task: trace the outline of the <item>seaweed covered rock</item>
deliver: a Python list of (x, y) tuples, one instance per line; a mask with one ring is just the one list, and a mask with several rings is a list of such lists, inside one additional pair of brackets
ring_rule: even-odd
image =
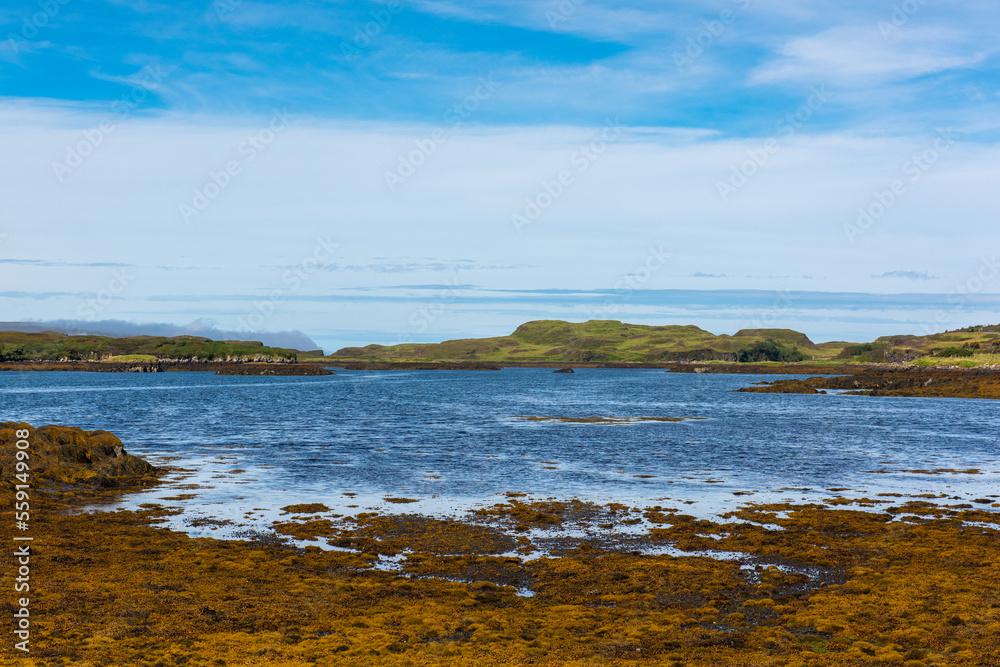
[(18, 430), (28, 430), (30, 478), (33, 487), (49, 487), (81, 486), (95, 488), (143, 485), (153, 480), (157, 470), (146, 461), (125, 452), (123, 444), (116, 436), (104, 430), (86, 431), (79, 428), (50, 425), (36, 428), (24, 423), (7, 422), (0, 425), (0, 479), (6, 484), (16, 483), (16, 447)]

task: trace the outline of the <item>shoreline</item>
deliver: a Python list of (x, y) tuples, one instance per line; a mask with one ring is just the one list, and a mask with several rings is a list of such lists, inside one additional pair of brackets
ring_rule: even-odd
[[(181, 509), (149, 502), (139, 509), (69, 514), (88, 498), (109, 500), (130, 490), (123, 486), (108, 490), (50, 491), (35, 510), (34, 534), (42, 538), (31, 574), (41, 585), (33, 603), (33, 659), (68, 659), (78, 664), (164, 665), (279, 664), (293, 665), (532, 664), (646, 664), (695, 667), (746, 663), (792, 667), (808, 665), (977, 665), (1000, 656), (995, 641), (999, 628), (1000, 512), (985, 504), (887, 496), (797, 504), (749, 504), (714, 522), (686, 515), (681, 499), (659, 506), (599, 505), (571, 499), (529, 501), (516, 491), (464, 521), (374, 511), (346, 518), (315, 502), (287, 506), (273, 534), (314, 543), (298, 548), (260, 534), (242, 542), (190, 536), (161, 527)], [(665, 550), (655, 555), (627, 539), (614, 546), (589, 536), (587, 526), (627, 537), (640, 520), (647, 527), (643, 539)], [(582, 529), (577, 537), (549, 542), (544, 536), (571, 525)], [(7, 503), (2, 520), (10, 522), (13, 513)], [(396, 564), (391, 570), (378, 567), (383, 560)]]
[(827, 394), (828, 390), (849, 395), (881, 397), (928, 397), (935, 398), (1000, 399), (1000, 373), (996, 369), (923, 367), (889, 367), (885, 368), (868, 368), (856, 374), (838, 377), (812, 377), (802, 380), (777, 380), (739, 389), (740, 392), (759, 393), (807, 394)]
[(76, 371), (99, 372), (182, 372), (233, 371), (227, 374), (237, 374), (242, 369), (274, 372), (248, 374), (308, 375), (323, 374), (323, 369), (368, 370), (501, 370), (505, 368), (549, 368), (661, 370), (684, 373), (759, 374), (855, 374), (873, 366), (865, 365), (834, 365), (779, 363), (633, 362), (599, 362), (578, 363), (556, 362), (478, 362), (474, 361), (436, 362), (405, 361), (393, 362), (381, 362), (338, 360), (317, 361), (307, 359), (297, 362), (277, 362), (269, 363), (247, 362), (181, 361), (171, 360), (140, 362), (62, 361), (0, 362), (0, 371), (26, 371), (43, 372)]
[(0, 372), (92, 372), (115, 373), (205, 372), (213, 372), (219, 375), (266, 375), (299, 376), (329, 375), (334, 373), (317, 364), (285, 362), (262, 363), (258, 362), (230, 362), (165, 360), (134, 362), (68, 361), (56, 362), (43, 361), (25, 362), (0, 362)]
[(390, 362), (354, 361), (344, 359), (328, 361), (303, 361), (307, 364), (320, 364), (333, 368), (342, 368), (346, 370), (501, 370), (505, 368), (546, 368), (663, 370), (672, 372), (691, 373), (754, 374), (777, 374), (856, 373), (868, 366), (846, 365), (794, 364), (777, 362), (769, 363), (717, 363), (695, 362), (596, 362), (572, 363), (563, 361), (549, 362), (439, 362), (397, 361)]
[(494, 363), (490, 362), (360, 362), (306, 361), (295, 363), (203, 362), (172, 362), (1, 362), (0, 371), (63, 372), (211, 372), (218, 375), (241, 376), (316, 376), (333, 375), (337, 371), (501, 371), (506, 368), (539, 368), (568, 373), (565, 369), (612, 369), (657, 370), (673, 373), (752, 375), (808, 375), (806, 379), (764, 381), (737, 391), (751, 393), (824, 394), (829, 390), (852, 395), (877, 396), (1000, 399), (1000, 369), (989, 367), (920, 367), (895, 364), (855, 365), (827, 365), (784, 363), (700, 363), (696, 362), (640, 363), (591, 363), (567, 365), (561, 362)]

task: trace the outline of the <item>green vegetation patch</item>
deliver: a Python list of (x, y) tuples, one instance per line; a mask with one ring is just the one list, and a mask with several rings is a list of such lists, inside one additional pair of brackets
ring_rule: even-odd
[(779, 343), (773, 339), (769, 338), (763, 341), (759, 341), (748, 347), (736, 352), (736, 362), (747, 363), (768, 361), (779, 362), (794, 362), (803, 361), (806, 357), (796, 347), (792, 347)]
[(117, 355), (106, 358), (105, 361), (120, 362), (148, 362), (157, 361), (157, 356), (146, 354), (132, 354), (130, 355)]
[(933, 356), (940, 357), (970, 357), (974, 355), (974, 353), (972, 349), (961, 347), (949, 347), (935, 352)]
[[(0, 362), (53, 361), (155, 361), (159, 360), (204, 361), (297, 361), (300, 352), (296, 350), (268, 347), (257, 341), (217, 341), (207, 338), (191, 336), (164, 337), (142, 336), (119, 338), (88, 335), (77, 336), (52, 332), (31, 333), (15, 332), (0, 332)], [(300, 353), (304, 356), (312, 356), (312, 353)]]
[[(509, 336), (475, 339), (460, 339), (431, 344), (374, 345), (344, 348), (329, 357), (330, 361), (347, 361), (506, 362), (606, 363), (623, 362), (650, 363), (681, 361), (711, 361), (734, 362), (741, 353), (759, 355), (766, 360), (773, 350), (778, 350), (774, 360), (802, 360), (807, 358), (817, 361), (833, 359), (848, 343), (813, 344), (803, 333), (785, 329), (746, 329), (731, 335), (716, 335), (692, 325), (670, 325), (658, 326), (638, 325), (612, 320), (594, 320), (578, 323), (555, 320), (541, 320), (523, 323)], [(753, 348), (756, 343), (767, 343), (763, 351)]]

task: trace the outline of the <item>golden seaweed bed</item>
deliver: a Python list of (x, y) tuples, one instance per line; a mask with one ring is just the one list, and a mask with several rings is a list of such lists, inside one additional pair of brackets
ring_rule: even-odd
[[(74, 514), (71, 509), (156, 480), (143, 464), (110, 466), (92, 447), (116, 447), (110, 434), (55, 428), (33, 430), (33, 450), (50, 458), (34, 492), (32, 571), (32, 653), (26, 658), (5, 641), (0, 660), (9, 665), (665, 665), (677, 666), (760, 665), (1000, 665), (1000, 518), (992, 504), (941, 505), (948, 500), (843, 499), (820, 505), (751, 505), (717, 522), (702, 521), (668, 507), (597, 506), (577, 500), (528, 502), (516, 494), (461, 521), (371, 513), (341, 518), (317, 503), (290, 507), (275, 533), (316, 542), (303, 549), (282, 545), (274, 536), (245, 541), (197, 539), (156, 526), (177, 509), (152, 505), (140, 510)], [(609, 528), (649, 525), (640, 542), (616, 544), (573, 538), (543, 542), (544, 528), (570, 522)], [(4, 456), (4, 486), (9, 489), (13, 431), (26, 425), (0, 424), (0, 455)], [(401, 555), (400, 571), (377, 570), (380, 555)], [(740, 559), (725, 560), (698, 555), (708, 551), (742, 554)], [(669, 545), (692, 555), (650, 555)], [(4, 502), (3, 524), (12, 525), (12, 503)], [(59, 460), (62, 451), (73, 451), (74, 460)], [(2, 566), (6, 578), (12, 563), (8, 556)], [(12, 592), (2, 602), (13, 612)], [(341, 548), (320, 550), (321, 542)]]

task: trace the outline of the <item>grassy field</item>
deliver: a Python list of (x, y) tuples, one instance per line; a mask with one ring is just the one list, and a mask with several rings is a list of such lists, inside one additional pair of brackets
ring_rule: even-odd
[(844, 351), (852, 360), (871, 363), (886, 362), (903, 362), (925, 367), (936, 366), (974, 367), (1000, 364), (1000, 326), (979, 326), (961, 330), (921, 336), (906, 335), (884, 336), (864, 345), (851, 347)]
[(815, 344), (804, 334), (786, 329), (765, 329), (743, 330), (733, 335), (715, 335), (698, 327), (673, 325), (657, 326), (636, 325), (610, 320), (593, 320), (579, 324), (556, 320), (540, 320), (523, 324), (508, 336), (478, 339), (462, 339), (433, 344), (374, 345), (344, 348), (329, 356), (329, 360), (413, 361), (558, 362), (656, 362), (686, 360), (733, 362), (741, 351), (751, 349), (755, 344), (773, 341), (781, 351), (799, 351), (807, 361), (830, 361), (851, 343), (846, 342)]
[(733, 335), (716, 335), (692, 325), (645, 326), (604, 319), (575, 323), (556, 320), (541, 320), (524, 323), (510, 335), (490, 338), (453, 340), (430, 344), (373, 345), (344, 348), (323, 359), (331, 361), (413, 362), (588, 363), (696, 361), (709, 364), (742, 361), (785, 363), (803, 362), (822, 365), (898, 363), (928, 366), (974, 367), (1000, 364), (1000, 326), (980, 326), (937, 334), (884, 336), (868, 343), (830, 342), (815, 344), (805, 334), (789, 329), (744, 329)]
[(157, 361), (157, 357), (153, 355), (141, 354), (132, 354), (128, 355), (118, 355), (109, 357), (104, 361), (119, 362), (148, 362)]

